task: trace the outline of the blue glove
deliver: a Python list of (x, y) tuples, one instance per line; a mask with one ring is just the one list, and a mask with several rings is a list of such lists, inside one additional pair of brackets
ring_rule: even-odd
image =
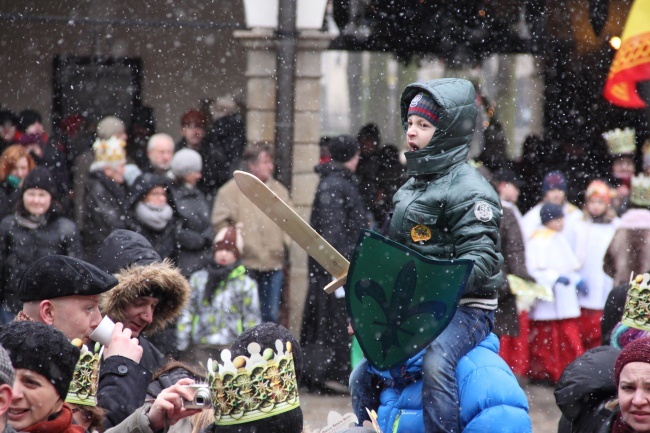
[(570, 280), (566, 277), (565, 276), (561, 276), (556, 280), (556, 284), (570, 285)]
[(581, 280), (577, 283), (576, 288), (578, 293), (583, 295), (587, 295), (589, 290), (587, 285), (585, 281), (584, 283), (584, 280)]

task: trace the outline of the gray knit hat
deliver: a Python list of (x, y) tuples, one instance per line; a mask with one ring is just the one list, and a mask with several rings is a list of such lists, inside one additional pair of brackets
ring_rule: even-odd
[(13, 387), (15, 376), (15, 372), (10, 359), (8, 352), (0, 344), (0, 384), (6, 384)]
[(183, 148), (175, 153), (171, 162), (171, 170), (173, 175), (177, 178), (179, 178), (190, 173), (196, 172), (200, 172), (202, 168), (202, 158), (199, 153), (194, 150), (187, 148)]
[(107, 140), (119, 132), (125, 131), (125, 126), (124, 122), (120, 119), (114, 116), (107, 116), (98, 123), (96, 132), (97, 138)]

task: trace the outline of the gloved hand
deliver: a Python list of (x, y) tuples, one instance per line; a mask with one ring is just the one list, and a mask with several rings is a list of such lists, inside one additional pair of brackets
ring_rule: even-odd
[(570, 285), (570, 280), (565, 276), (561, 276), (556, 280), (556, 284)]
[(587, 284), (584, 280), (581, 280), (577, 283), (576, 288), (578, 293), (583, 295), (587, 295), (589, 290)]

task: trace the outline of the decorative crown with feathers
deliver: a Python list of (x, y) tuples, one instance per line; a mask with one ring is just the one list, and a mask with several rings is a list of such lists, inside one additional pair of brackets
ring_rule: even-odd
[(239, 356), (231, 361), (231, 352), (227, 349), (222, 351), (220, 355), (223, 365), (209, 359), (207, 364), (208, 374), (208, 384), (210, 388), (215, 425), (230, 425), (246, 423), (271, 417), (299, 407), (298, 387), (293, 359), (291, 342), (286, 342), (286, 348), (279, 339), (275, 342), (276, 350), (267, 347), (262, 354), (259, 343), (250, 343), (247, 348), (250, 356)]
[(92, 146), (95, 156), (95, 161), (99, 162), (114, 163), (118, 163), (126, 161), (126, 143), (122, 140), (115, 137), (112, 137), (108, 139), (103, 139), (97, 138)]
[(602, 134), (602, 135), (606, 142), (611, 155), (633, 155), (636, 150), (636, 136), (634, 128), (625, 128), (623, 129), (617, 128), (606, 132)]

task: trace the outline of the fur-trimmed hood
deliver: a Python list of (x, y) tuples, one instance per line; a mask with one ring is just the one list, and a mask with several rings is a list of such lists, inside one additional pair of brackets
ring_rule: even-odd
[(188, 281), (168, 258), (163, 261), (146, 265), (137, 265), (131, 266), (115, 274), (119, 282), (117, 286), (102, 295), (100, 306), (101, 311), (115, 321), (123, 322), (125, 306), (139, 296), (154, 296), (161, 299), (155, 309), (152, 323), (143, 330), (144, 335), (150, 336), (162, 330), (179, 316), (188, 301), (191, 291)]

